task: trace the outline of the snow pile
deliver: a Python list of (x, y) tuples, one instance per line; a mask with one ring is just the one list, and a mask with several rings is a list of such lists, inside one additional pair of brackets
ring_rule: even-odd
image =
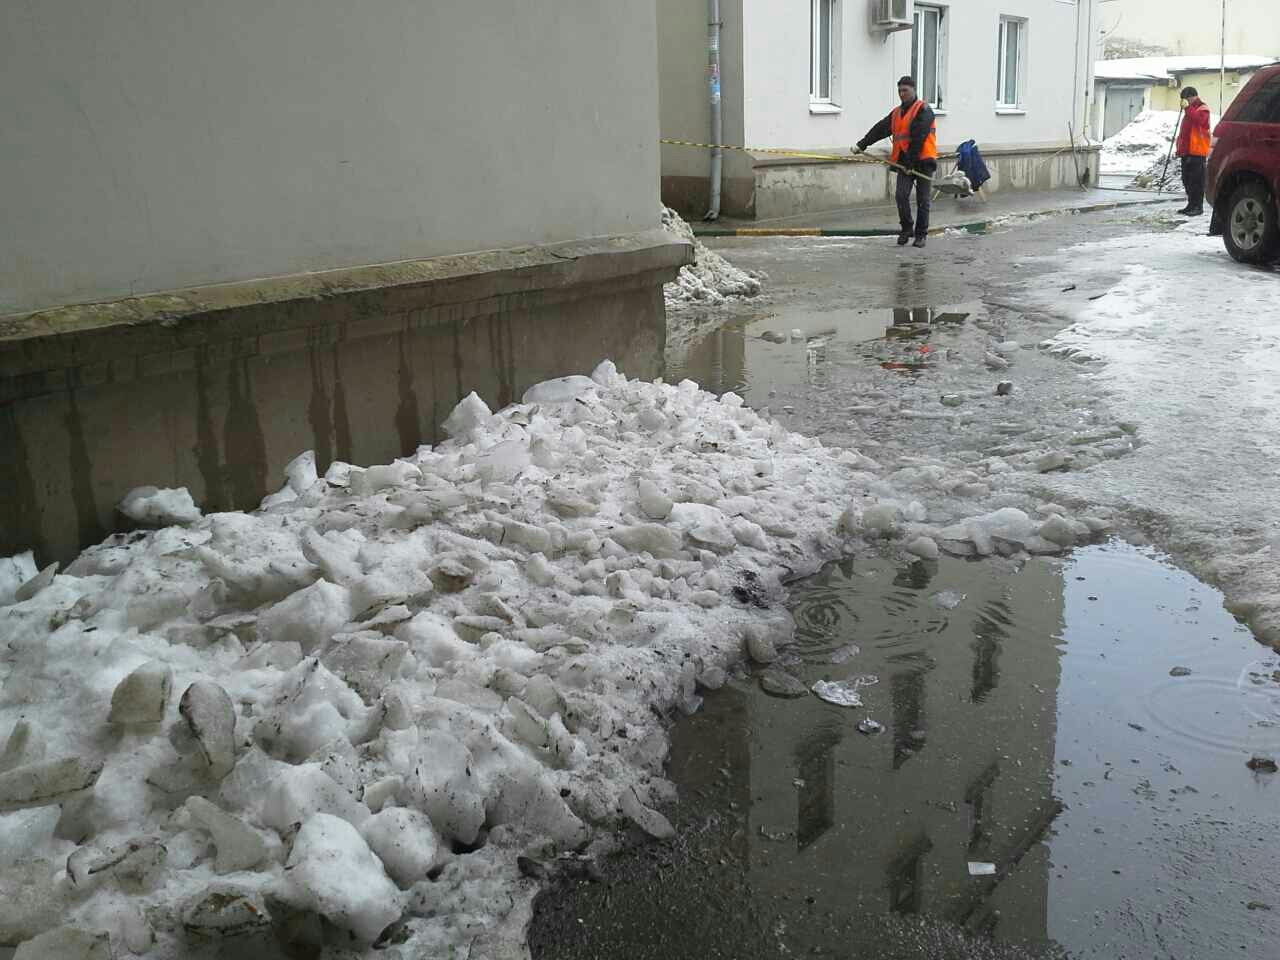
[(1158, 158), (1162, 164), (1169, 151), (1169, 145), (1180, 116), (1180, 111), (1163, 111), (1143, 110), (1132, 121), (1111, 137), (1103, 141), (1100, 157), (1100, 173), (1105, 174), (1139, 174), (1149, 169)]
[(678, 238), (693, 245), (695, 254), (695, 263), (682, 267), (676, 280), (663, 288), (668, 309), (695, 303), (718, 305), (733, 297), (752, 297), (760, 293), (764, 276), (739, 270), (696, 238), (691, 227), (674, 210), (664, 207), (662, 215), (663, 227)]
[[(877, 465), (852, 451), (833, 451), (762, 418), (731, 394), (718, 400), (687, 381), (677, 386), (626, 381), (606, 362), (593, 375), (543, 383), (495, 415), (473, 393), (448, 418), (451, 441), (381, 467), (332, 463), (322, 478), (310, 453), (290, 464), (287, 484), (257, 511), (192, 517), (178, 497), (163, 508), (187, 524), (114, 537), (86, 551), (60, 575), (38, 573), (30, 555), (0, 561), (0, 857), (0, 945), (94, 951), (143, 954), (163, 960), (219, 954), (228, 935), (253, 956), (495, 956), (520, 948), (535, 886), (518, 868), (517, 857), (550, 860), (603, 843), (617, 829), (667, 837), (671, 826), (653, 809), (674, 795), (662, 772), (668, 742), (661, 714), (698, 708), (698, 679), (715, 686), (730, 660), (772, 656), (790, 638), (791, 620), (779, 605), (782, 577), (812, 571), (842, 550), (842, 535), (889, 537), (923, 509), (861, 497)], [(131, 501), (153, 519), (154, 493)]]

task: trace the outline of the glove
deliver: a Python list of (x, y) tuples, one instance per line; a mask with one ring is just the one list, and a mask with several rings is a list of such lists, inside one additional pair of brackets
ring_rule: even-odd
[(853, 154), (861, 154), (865, 153), (865, 147), (859, 144), (854, 146), (850, 148)]

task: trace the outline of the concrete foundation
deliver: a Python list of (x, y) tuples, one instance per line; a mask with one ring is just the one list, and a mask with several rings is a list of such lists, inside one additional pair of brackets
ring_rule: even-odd
[(321, 471), (334, 459), (364, 464), (389, 461), (439, 437), (439, 425), (462, 396), (474, 389), (495, 409), (517, 400), (529, 385), (550, 377), (589, 371), (602, 359), (613, 358), (628, 375), (654, 377), (662, 371), (666, 327), (661, 286), (692, 258), (691, 248), (660, 230), (622, 237), (327, 272), (210, 287), (98, 304), (74, 306), (0, 320), (0, 534), (0, 556), (35, 547), (40, 562), (67, 559), (116, 528), (115, 504), (134, 485), (186, 486), (206, 511), (252, 508), (283, 483), (282, 467), (301, 451), (314, 448)]
[[(760, 154), (755, 160), (748, 176), (735, 177), (724, 182), (722, 210), (727, 216), (753, 218), (762, 220), (853, 208), (861, 204), (880, 204), (893, 199), (896, 174), (881, 164), (833, 162)], [(1088, 183), (1098, 183), (1099, 148), (1077, 148), (1074, 158), (1069, 147), (999, 149), (982, 153), (993, 178), (982, 188), (988, 194), (1012, 190), (1048, 190), (1076, 185), (1078, 173), (1088, 173)], [(708, 194), (706, 178), (665, 176), (661, 179), (664, 202), (689, 217), (701, 218)], [(939, 169), (944, 173), (955, 169), (955, 153), (942, 154)]]

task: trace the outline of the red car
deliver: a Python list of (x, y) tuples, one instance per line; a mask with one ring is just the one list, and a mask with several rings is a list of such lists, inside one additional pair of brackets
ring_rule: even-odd
[(1235, 260), (1248, 263), (1264, 263), (1280, 256), (1280, 64), (1257, 72), (1228, 108), (1214, 132), (1207, 169), (1206, 195), (1213, 208), (1209, 234), (1223, 236), (1226, 249)]

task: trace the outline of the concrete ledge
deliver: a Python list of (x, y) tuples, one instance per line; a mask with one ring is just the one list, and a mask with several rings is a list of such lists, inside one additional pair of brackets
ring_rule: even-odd
[(0, 556), (34, 547), (42, 560), (65, 559), (116, 529), (115, 503), (134, 485), (186, 486), (205, 511), (252, 508), (283, 483), (282, 467), (302, 450), (315, 449), (322, 472), (333, 459), (356, 463), (385, 462), (437, 438), (439, 425), (462, 396), (474, 389), (495, 409), (518, 399), (528, 386), (546, 378), (586, 371), (607, 357), (633, 376), (661, 375), (666, 332), (662, 288), (692, 256), (692, 247), (659, 229), (640, 234), (237, 283), (44, 311), (0, 320), (0, 543)]
[[(7, 381), (34, 373), (107, 363), (117, 358), (178, 351), (233, 337), (265, 336), (268, 352), (274, 341), (287, 348), (287, 330), (303, 331), (330, 323), (335, 312), (345, 315), (396, 314), (408, 308), (423, 312), (418, 322), (445, 321), (459, 314), (478, 316), (531, 304), (530, 296), (543, 303), (554, 302), (557, 294), (570, 291), (577, 297), (584, 285), (617, 282), (653, 271), (675, 272), (692, 258), (692, 250), (659, 228), (639, 234), (352, 268), (187, 289), (113, 301), (66, 306), (0, 319), (0, 403), (6, 399)], [(354, 335), (372, 335), (379, 331), (365, 325)]]

